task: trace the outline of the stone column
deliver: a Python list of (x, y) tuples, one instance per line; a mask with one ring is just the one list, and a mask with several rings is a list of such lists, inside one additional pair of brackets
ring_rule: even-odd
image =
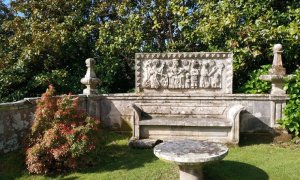
[(179, 168), (180, 180), (203, 180), (203, 176), (202, 165), (197, 165), (199, 166), (179, 166)]
[(83, 90), (83, 94), (86, 95), (88, 95), (97, 94), (98, 92), (96, 88), (97, 85), (100, 84), (100, 79), (97, 78), (94, 71), (95, 60), (93, 58), (89, 58), (84, 62), (86, 63), (87, 71), (85, 77), (81, 79), (81, 83), (87, 86), (87, 88)]
[(272, 85), (271, 94), (276, 95), (281, 95), (286, 94), (285, 90), (283, 89), (284, 83), (284, 78), (286, 74), (286, 69), (283, 67), (282, 62), (282, 57), (281, 55), (283, 51), (282, 50), (282, 45), (280, 44), (275, 44), (273, 48), (274, 57), (273, 60), (272, 68), (269, 69), (268, 75), (261, 75), (260, 78), (261, 80), (270, 81)]

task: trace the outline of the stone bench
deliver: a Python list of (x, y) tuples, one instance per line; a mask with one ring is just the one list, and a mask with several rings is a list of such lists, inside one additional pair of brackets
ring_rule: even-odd
[(137, 139), (143, 139), (147, 138), (156, 139), (166, 139), (183, 138), (207, 140), (237, 144), (239, 140), (239, 115), (242, 110), (245, 110), (245, 107), (241, 105), (224, 106), (218, 105), (205, 106), (201, 103), (187, 104), (183, 102), (172, 105), (172, 103), (158, 103), (146, 102), (144, 103), (136, 103), (132, 105), (132, 107), (134, 114), (134, 137)]
[[(141, 100), (136, 101), (132, 106), (133, 111), (134, 137), (138, 139), (143, 138), (157, 138), (164, 139), (185, 138), (202, 139), (221, 142), (238, 143), (239, 139), (239, 113), (246, 108), (238, 104), (231, 104), (220, 99), (224, 94), (232, 94), (232, 85), (233, 69), (232, 65), (233, 57), (232, 53), (218, 53), (193, 52), (189, 53), (140, 53), (136, 54), (136, 92), (141, 96)], [(156, 99), (158, 95), (162, 95), (162, 99)], [(201, 99), (197, 99), (196, 95), (201, 95)], [(156, 98), (151, 98), (151, 96), (156, 96)]]

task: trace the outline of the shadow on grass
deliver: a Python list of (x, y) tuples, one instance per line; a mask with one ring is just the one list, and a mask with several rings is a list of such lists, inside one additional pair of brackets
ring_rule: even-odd
[(24, 155), (21, 150), (17, 150), (6, 154), (1, 154), (0, 159), (0, 179), (15, 179), (21, 176), (24, 172), (25, 167), (25, 163), (24, 159), (25, 159)]
[(277, 135), (275, 132), (273, 133), (244, 133), (240, 135), (240, 139), (239, 146), (243, 147), (244, 146), (248, 146), (256, 144), (268, 144), (273, 143), (274, 136)]
[(243, 180), (247, 179), (252, 180), (260, 179), (261, 180), (265, 180), (269, 179), (269, 177), (267, 173), (261, 169), (249, 164), (233, 161), (224, 160), (219, 162), (211, 164), (207, 164), (204, 168), (204, 175), (205, 179), (213, 180), (214, 179), (220, 179), (224, 180), (228, 179), (233, 180), (231, 179), (240, 180), (238, 179)]
[(91, 156), (94, 162), (96, 162), (95, 166), (89, 167), (79, 171), (80, 173), (103, 172), (112, 171), (122, 169), (127, 169), (127, 170), (136, 168), (143, 167), (144, 164), (149, 163), (157, 159), (153, 154), (153, 149), (133, 149), (129, 148), (127, 144), (132, 134), (121, 134), (112, 132), (106, 133), (105, 132), (100, 135), (101, 137), (100, 146)]
[[(145, 166), (143, 165), (158, 159), (153, 155), (152, 149), (141, 150), (137, 149), (130, 149), (127, 144), (132, 134), (121, 134), (113, 132), (106, 130), (102, 130), (101, 133), (97, 134), (99, 138), (99, 147), (95, 150), (87, 157), (92, 165), (88, 166), (84, 166), (82, 169), (75, 171), (68, 172), (64, 174), (50, 175), (44, 175), (43, 177), (47, 179), (57, 178), (70, 179), (75, 179), (78, 177), (64, 177), (77, 172), (84, 174), (89, 173), (93, 173), (108, 172), (121, 169), (132, 169)], [(21, 150), (19, 150), (6, 154), (0, 156), (0, 179), (16, 179), (22, 177), (29, 177), (28, 171), (26, 169), (25, 161), (25, 157)]]
[[(93, 166), (86, 167), (80, 170), (67, 173), (62, 176), (67, 176), (73, 173), (77, 172), (83, 174), (93, 173), (110, 172), (123, 169), (128, 170), (143, 167), (145, 163), (150, 163), (158, 159), (153, 155), (153, 149), (132, 149), (128, 147), (128, 142), (131, 136), (132, 135), (128, 133), (122, 134), (106, 130), (102, 130), (101, 134), (98, 134), (99, 140), (99, 146), (89, 157), (93, 165)], [(60, 177), (58, 176), (51, 176), (54, 177)]]

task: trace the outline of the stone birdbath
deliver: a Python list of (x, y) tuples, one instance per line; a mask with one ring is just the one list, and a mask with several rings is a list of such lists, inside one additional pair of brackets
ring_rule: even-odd
[(226, 156), (228, 152), (228, 148), (224, 145), (220, 143), (211, 142), (198, 140), (176, 140), (172, 141), (167, 141), (158, 145), (154, 149), (154, 154), (160, 159), (169, 162), (177, 164), (179, 166), (180, 176), (180, 180), (199, 180), (203, 179), (203, 175), (202, 168), (204, 164), (211, 162), (217, 161), (222, 159)]

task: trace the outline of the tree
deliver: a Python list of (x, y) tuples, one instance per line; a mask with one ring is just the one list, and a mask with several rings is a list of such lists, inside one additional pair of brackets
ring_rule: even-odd
[(46, 0), (42, 1), (34, 0), (17, 0), (11, 3), (11, 11), (15, 14), (14, 18), (10, 21), (5, 22), (4, 27), (11, 30), (13, 33), (9, 38), (9, 42), (10, 52), (3, 57), (4, 61), (10, 62), (0, 71), (1, 91), (0, 99), (4, 100), (16, 100), (28, 96), (36, 96), (40, 94), (44, 88), (51, 84), (57, 85), (58, 92), (66, 92), (74, 90), (77, 94), (81, 88), (79, 80), (84, 74), (84, 59), (92, 56), (93, 44), (93, 40), (92, 23), (90, 23), (88, 18), (91, 1), (74, 1)]
[[(4, 54), (9, 52), (6, 47), (7, 47), (8, 43), (8, 39), (6, 38), (10, 35), (10, 31), (8, 31), (2, 28), (2, 24), (6, 21), (12, 18), (12, 15), (9, 10), (7, 6), (2, 2), (0, 2), (0, 42), (1, 40), (0, 47), (0, 56), (1, 58)], [(4, 61), (0, 61), (0, 68), (4, 66)]]
[(262, 0), (234, 1), (226, 0), (222, 1), (216, 0), (203, 1), (195, 0), (125, 0), (121, 1), (95, 0), (71, 0), (67, 1), (53, 0), (16, 0), (11, 5), (11, 10), (15, 15), (12, 20), (6, 20), (4, 27), (14, 33), (9, 38), (8, 52), (4, 52), (3, 61), (7, 63), (5, 67), (0, 69), (0, 97), (0, 101), (14, 100), (29, 96), (39, 95), (50, 82), (56, 86), (59, 93), (71, 91), (78, 94), (83, 88), (79, 81), (85, 71), (84, 60), (89, 57), (93, 57), (97, 60), (96, 73), (103, 82), (100, 88), (101, 92), (126, 92), (134, 87), (134, 54), (138, 52), (204, 51), (230, 51), (234, 53), (234, 90), (241, 91), (241, 87), (250, 77), (250, 73), (262, 65), (271, 63), (272, 55), (271, 47), (276, 43), (282, 43), (285, 49), (284, 56), (284, 63), (289, 73), (293, 72), (299, 64), (299, 47), (300, 5), (299, 1), (293, 0), (286, 1), (274, 0), (266, 1)]

